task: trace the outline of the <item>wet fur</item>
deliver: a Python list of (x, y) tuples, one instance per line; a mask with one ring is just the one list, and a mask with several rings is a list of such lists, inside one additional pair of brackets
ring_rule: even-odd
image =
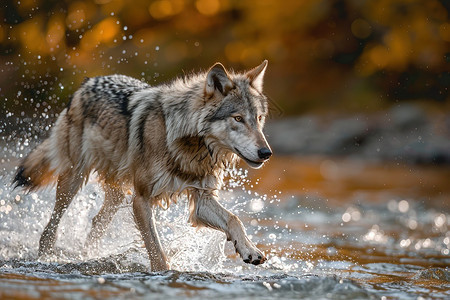
[[(100, 237), (107, 226), (124, 196), (123, 188), (134, 187), (133, 211), (148, 251), (153, 270), (163, 270), (169, 268), (154, 225), (153, 205), (162, 205), (167, 207), (182, 193), (187, 193), (190, 200), (190, 221), (195, 226), (208, 226), (225, 232), (245, 261), (255, 264), (264, 263), (265, 257), (247, 238), (240, 221), (217, 202), (217, 191), (221, 188), (225, 170), (234, 166), (243, 152), (252, 164), (261, 165), (266, 158), (259, 158), (259, 149), (270, 149), (262, 133), (263, 122), (260, 116), (267, 115), (267, 101), (262, 92), (262, 80), (267, 62), (243, 74), (229, 73), (218, 63), (207, 72), (176, 80), (169, 84), (152, 87), (138, 80), (121, 75), (115, 75), (86, 79), (61, 113), (49, 137), (22, 161), (15, 176), (14, 183), (28, 190), (33, 190), (52, 183), (57, 182), (57, 200), (50, 220), (41, 237), (39, 254), (43, 255), (52, 251), (59, 221), (81, 185), (87, 181), (90, 173), (96, 171), (104, 183), (105, 202), (98, 215), (94, 219), (87, 243), (92, 243)], [(232, 114), (237, 112), (244, 115), (247, 121), (245, 125), (233, 123)], [(245, 142), (235, 143), (236, 138)], [(240, 146), (242, 151), (235, 151)], [(231, 132), (227, 140), (227, 132)]]

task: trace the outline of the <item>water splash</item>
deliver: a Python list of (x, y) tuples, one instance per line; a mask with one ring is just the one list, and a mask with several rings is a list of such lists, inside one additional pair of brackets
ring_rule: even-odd
[[(55, 255), (37, 259), (38, 240), (54, 206), (55, 191), (52, 187), (36, 193), (25, 194), (9, 187), (18, 159), (34, 145), (34, 139), (29, 136), (21, 140), (2, 145), (0, 188), (0, 289), (4, 282), (14, 282), (19, 290), (23, 289), (20, 282), (30, 285), (30, 294), (36, 293), (36, 288), (29, 284), (36, 276), (42, 280), (69, 281), (72, 288), (97, 290), (105, 299), (111, 293), (123, 297), (144, 295), (150, 291), (158, 291), (164, 295), (189, 295), (193, 297), (216, 296), (234, 297), (238, 295), (251, 298), (266, 295), (285, 297), (331, 297), (364, 298), (389, 296), (392, 291), (403, 297), (433, 293), (439, 297), (447, 296), (449, 291), (438, 288), (449, 286), (445, 268), (450, 262), (449, 213), (434, 206), (426, 206), (419, 200), (382, 192), (374, 198), (383, 197), (386, 201), (377, 202), (367, 201), (363, 193), (354, 193), (354, 200), (344, 206), (331, 206), (327, 199), (311, 194), (291, 196), (276, 191), (271, 193), (254, 192), (259, 181), (253, 181), (244, 169), (231, 170), (226, 188), (220, 192), (222, 204), (240, 217), (250, 237), (267, 255), (268, 261), (260, 266), (249, 265), (242, 262), (223, 233), (205, 228), (199, 229), (189, 226), (187, 199), (182, 198), (167, 210), (157, 210), (157, 225), (173, 271), (160, 274), (149, 274), (147, 254), (131, 213), (131, 195), (127, 196), (96, 249), (86, 248), (84, 244), (92, 219), (100, 208), (104, 195), (94, 174), (72, 203), (62, 221), (59, 229)], [(403, 278), (405, 283), (399, 287), (390, 278)], [(50, 283), (47, 287), (52, 293), (58, 294)], [(5, 136), (1, 141), (14, 140)]]

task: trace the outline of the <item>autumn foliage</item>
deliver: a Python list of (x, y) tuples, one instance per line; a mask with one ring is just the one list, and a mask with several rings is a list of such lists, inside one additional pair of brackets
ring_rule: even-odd
[(266, 80), (266, 91), (288, 115), (316, 108), (334, 109), (376, 109), (394, 101), (421, 99), (439, 104), (448, 100), (448, 88), (450, 84), (450, 2), (442, 0), (273, 0), (250, 1), (228, 0), (132, 0), (76, 0), (53, 1), (37, 0), (4, 0), (0, 12), (0, 51), (0, 96), (6, 99), (6, 106), (10, 111), (16, 105), (33, 107), (35, 102), (62, 105), (84, 77), (117, 73), (122, 73), (142, 79), (152, 84), (167, 80), (185, 71), (205, 69), (218, 60), (235, 69), (250, 68), (265, 59), (269, 59), (269, 69)]

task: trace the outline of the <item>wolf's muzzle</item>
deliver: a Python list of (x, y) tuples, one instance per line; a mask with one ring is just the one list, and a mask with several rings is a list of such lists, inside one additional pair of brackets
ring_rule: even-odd
[(272, 154), (271, 150), (269, 148), (265, 147), (264, 147), (258, 150), (258, 157), (261, 159), (267, 160)]

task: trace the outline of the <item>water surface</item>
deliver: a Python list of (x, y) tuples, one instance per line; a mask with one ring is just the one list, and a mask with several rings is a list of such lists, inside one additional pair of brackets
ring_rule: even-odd
[(26, 153), (28, 149), (4, 144), (0, 188), (0, 297), (24, 299), (57, 298), (101, 299), (202, 298), (236, 298), (243, 299), (266, 298), (400, 299), (434, 298), (447, 300), (450, 296), (450, 237), (449, 228), (450, 169), (442, 167), (422, 167), (406, 165), (366, 163), (360, 160), (325, 157), (275, 157), (263, 169), (249, 172), (236, 171), (221, 194), (222, 203), (241, 218), (250, 237), (268, 255), (268, 261), (259, 267), (242, 263), (223, 233), (207, 229), (189, 227), (186, 198), (166, 210), (158, 209), (158, 228), (173, 271), (151, 273), (143, 243), (133, 222), (130, 205), (131, 195), (127, 197), (101, 241), (98, 250), (86, 248), (83, 244), (90, 226), (90, 221), (99, 209), (104, 196), (94, 175), (72, 203), (59, 228), (55, 255), (37, 258), (38, 240), (54, 206), (54, 188), (28, 194), (10, 189), (9, 185), (20, 153)]

